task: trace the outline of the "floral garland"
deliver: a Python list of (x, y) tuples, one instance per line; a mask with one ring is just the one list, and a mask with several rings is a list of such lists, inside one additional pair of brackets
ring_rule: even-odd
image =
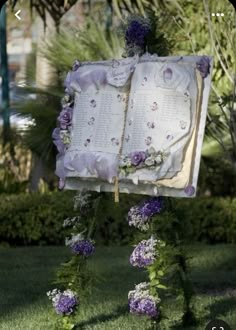
[[(95, 220), (98, 203), (100, 196), (95, 196), (83, 191), (74, 197), (74, 206), (75, 210), (79, 209), (80, 213), (80, 216), (65, 219), (62, 226), (67, 230), (68, 235), (65, 239), (65, 245), (70, 249), (72, 256), (68, 262), (62, 264), (56, 275), (57, 278), (55, 282), (57, 284), (65, 290), (60, 290), (56, 288), (48, 292), (47, 295), (51, 301), (56, 313), (63, 317), (58, 320), (58, 327), (61, 329), (74, 329), (76, 325), (75, 317), (79, 310), (80, 299), (85, 291), (90, 289), (91, 281), (91, 275), (87, 268), (87, 259), (93, 255), (95, 251), (95, 242), (90, 237), (93, 231), (93, 227)], [(88, 217), (91, 218), (90, 228), (86, 229), (86, 225)]]
[[(130, 257), (130, 264), (135, 267), (145, 269), (148, 273), (149, 282), (143, 282), (135, 286), (135, 289), (129, 292), (128, 299), (130, 313), (140, 316), (145, 316), (149, 318), (154, 328), (159, 324), (164, 317), (164, 312), (161, 305), (160, 297), (173, 295), (182, 303), (183, 307), (182, 323), (183, 327), (196, 325), (196, 320), (192, 300), (194, 293), (191, 282), (188, 275), (188, 269), (185, 255), (182, 249), (179, 234), (178, 221), (172, 213), (172, 216), (169, 210), (166, 214), (170, 227), (175, 228), (175, 232), (170, 234), (168, 239), (166, 236), (165, 241), (156, 237), (156, 228), (155, 224), (158, 220), (158, 216), (164, 208), (164, 203), (162, 197), (155, 197), (131, 208), (128, 213), (128, 223), (139, 230), (148, 234), (150, 238), (141, 240), (135, 247)], [(166, 283), (171, 279), (171, 285)], [(172, 208), (170, 203), (169, 208)]]
[[(160, 322), (161, 318), (161, 309), (159, 305), (161, 301), (158, 292), (158, 288), (165, 288), (156, 278), (156, 276), (149, 276), (150, 280), (150, 283), (144, 282), (135, 286), (135, 290), (128, 292), (128, 300), (130, 313), (138, 315), (144, 315), (149, 317), (155, 323)], [(151, 267), (160, 256), (162, 250), (165, 246), (165, 243), (158, 239), (157, 239), (153, 233), (149, 239), (143, 240), (136, 245), (130, 257), (130, 264), (135, 267), (144, 268), (148, 270), (151, 275)], [(147, 232), (150, 227), (152, 217), (160, 213), (164, 206), (163, 199), (160, 197), (156, 197), (142, 203), (142, 204), (132, 207), (128, 213), (128, 217), (127, 217), (129, 225), (143, 231)], [(161, 269), (159, 269), (159, 275), (162, 274)]]

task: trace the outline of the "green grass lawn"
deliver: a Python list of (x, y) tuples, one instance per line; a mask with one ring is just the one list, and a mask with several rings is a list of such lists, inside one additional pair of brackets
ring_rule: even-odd
[[(60, 263), (66, 260), (69, 255), (67, 249), (60, 247), (34, 247), (30, 248), (0, 248), (0, 329), (13, 330), (17, 329), (24, 330), (46, 330), (53, 329), (57, 316), (54, 312), (46, 296), (46, 292), (53, 287), (51, 283), (54, 277), (54, 273)], [(105, 329), (110, 330), (127, 329), (148, 329), (149, 324), (145, 318), (129, 315), (127, 307), (127, 294), (129, 290), (133, 289), (134, 285), (145, 279), (145, 274), (142, 270), (131, 267), (128, 261), (131, 248), (123, 247), (102, 247), (97, 249), (97, 253), (92, 257), (90, 266), (98, 273), (100, 280), (93, 292), (80, 307), (80, 329)], [(227, 245), (207, 246), (200, 245), (185, 247), (191, 257), (191, 274), (196, 290), (195, 304), (199, 325), (192, 329), (204, 330), (206, 325), (211, 319), (218, 318), (223, 319), (231, 326), (232, 330), (236, 329), (236, 245)], [(180, 329), (181, 309), (180, 303), (172, 299), (163, 303), (168, 318), (162, 322), (160, 329)]]

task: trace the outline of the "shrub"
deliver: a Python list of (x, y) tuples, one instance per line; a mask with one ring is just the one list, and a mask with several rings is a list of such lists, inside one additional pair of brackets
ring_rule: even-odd
[(0, 240), (3, 242), (7, 242), (12, 245), (45, 244), (58, 244), (62, 243), (64, 235), (62, 225), (63, 220), (67, 217), (74, 215), (73, 206), (73, 195), (71, 192), (63, 193), (58, 192), (56, 193), (52, 193), (40, 194), (36, 193), (30, 194), (8, 195), (1, 195), (0, 204)]
[[(53, 244), (55, 245), (64, 243), (65, 232), (62, 226), (63, 220), (68, 217), (72, 217), (79, 212), (73, 210), (73, 200), (74, 192), (66, 191), (41, 194), (37, 193), (31, 194), (7, 195), (1, 195), (0, 204), (0, 239), (2, 243), (7, 243), (11, 245), (38, 245)], [(167, 199), (167, 203), (166, 210), (155, 218), (155, 226), (157, 233), (162, 239), (166, 239), (175, 233), (175, 226), (180, 226), (182, 235), (182, 239), (186, 242), (195, 242), (199, 241), (209, 243), (236, 243), (236, 199), (215, 197), (199, 197), (194, 199)], [(131, 195), (121, 195), (120, 204), (115, 204), (112, 195), (103, 193), (97, 215), (95, 235), (95, 239), (98, 244), (110, 245), (115, 244), (125, 245), (133, 241), (137, 233), (134, 229), (129, 227), (126, 218), (129, 208), (137, 203), (144, 198), (143, 196)], [(169, 200), (171, 200), (171, 208), (169, 205)]]
[(173, 234), (175, 233), (175, 226), (178, 226), (182, 235), (181, 239), (187, 243), (196, 242), (203, 242), (212, 244), (217, 243), (236, 243), (236, 199), (213, 197), (198, 197), (194, 199), (176, 199), (170, 203), (174, 206), (172, 206), (155, 219), (156, 230), (160, 233), (162, 238), (166, 240)]

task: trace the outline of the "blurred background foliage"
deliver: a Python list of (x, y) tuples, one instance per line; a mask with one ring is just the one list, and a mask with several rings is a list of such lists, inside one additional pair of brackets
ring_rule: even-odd
[[(46, 36), (43, 45), (36, 45), (27, 62), (27, 83), (35, 87), (37, 59), (40, 55), (45, 57), (56, 73), (55, 85), (43, 88), (33, 87), (27, 88), (27, 92), (35, 94), (35, 99), (15, 105), (18, 116), (30, 118), (30, 124), (22, 130), (15, 132), (13, 140), (1, 150), (0, 176), (3, 183), (0, 184), (0, 192), (4, 193), (25, 192), (38, 190), (42, 192), (57, 190), (57, 179), (54, 174), (56, 151), (51, 140), (51, 133), (56, 124), (56, 119), (60, 110), (60, 99), (63, 94), (63, 81), (74, 60), (87, 61), (103, 60), (113, 58), (121, 58), (124, 54), (124, 45), (123, 28), (129, 14), (149, 15), (157, 21), (157, 34), (162, 34), (169, 42), (169, 47), (160, 47), (159, 55), (166, 55), (167, 51), (172, 55), (214, 55), (214, 64), (210, 99), (205, 138), (203, 147), (198, 192), (198, 196), (235, 196), (236, 190), (236, 107), (235, 103), (236, 51), (236, 18), (234, 8), (225, 0), (217, 0), (217, 12), (224, 12), (224, 17), (212, 17), (211, 13), (216, 11), (215, 0), (189, 1), (139, 0), (135, 1), (125, 0), (103, 0), (93, 5), (93, 1), (88, 1), (83, 20), (75, 27), (59, 21), (56, 32), (50, 37)], [(196, 230), (200, 230), (198, 240), (207, 236), (200, 231), (212, 228), (216, 231), (222, 232), (216, 240), (223, 241), (235, 241), (235, 227), (229, 232), (227, 226), (232, 219), (234, 227), (236, 214), (233, 213), (227, 218), (227, 207), (234, 208), (235, 201), (225, 198), (225, 203), (220, 199), (210, 199), (211, 207), (207, 204), (205, 199), (197, 199), (193, 201), (176, 201), (176, 205), (182, 204), (182, 210), (190, 208), (194, 214), (199, 214), (194, 218), (187, 214), (185, 222), (191, 218), (190, 223)], [(100, 232), (106, 244), (110, 243), (108, 236), (113, 237), (115, 242), (119, 240), (126, 242), (130, 238), (125, 229), (119, 225), (124, 222), (124, 215), (127, 210), (125, 202), (133, 204), (141, 196), (122, 196), (123, 202), (118, 206), (114, 206), (112, 196), (105, 194), (102, 203), (103, 211), (99, 219), (101, 223)], [(32, 239), (24, 231), (29, 232), (28, 221), (34, 223), (39, 215), (29, 214), (16, 221), (13, 215), (21, 213), (18, 203), (24, 205), (28, 203), (30, 197), (21, 195), (18, 200), (15, 196), (3, 198), (7, 210), (0, 218), (4, 220), (2, 229), (8, 238), (13, 228), (24, 227), (22, 236), (18, 242), (50, 242), (40, 233), (41, 227)], [(43, 198), (50, 200), (51, 210), (46, 216), (49, 222), (48, 228), (54, 228), (54, 217), (62, 219), (67, 212), (55, 215), (60, 203), (53, 209), (53, 197), (49, 194), (44, 197), (40, 195), (32, 195), (32, 204), (37, 208)], [(204, 213), (207, 219), (202, 219), (198, 210), (210, 210), (211, 216)], [(221, 212), (211, 214), (220, 201), (222, 208)], [(64, 199), (62, 195), (55, 193), (55, 200)], [(205, 239), (210, 242), (214, 236), (215, 232)], [(224, 221), (221, 229), (222, 217), (230, 220)], [(18, 174), (20, 168), (27, 173)], [(116, 230), (120, 239), (114, 237)], [(7, 213), (12, 214), (11, 221)], [(64, 204), (69, 205), (69, 198)], [(17, 167), (17, 174), (13, 166)]]
[[(73, 210), (73, 197), (74, 193), (70, 191), (62, 192), (52, 192), (28, 194), (23, 193), (19, 194), (2, 194), (0, 202), (0, 241), (2, 245), (8, 245), (15, 246), (20, 245), (24, 246), (31, 245), (56, 245), (63, 244), (66, 234), (66, 230), (61, 226), (64, 219), (78, 215), (78, 211)], [(187, 244), (192, 244), (198, 242), (202, 242), (210, 244), (223, 243), (236, 243), (236, 199), (228, 197), (200, 197), (196, 199), (165, 199), (166, 207), (163, 212), (154, 218), (155, 229), (161, 239), (168, 241), (171, 235), (175, 235), (175, 229), (177, 225), (182, 235), (181, 240)], [(142, 199), (144, 196), (130, 195), (128, 199), (126, 195), (121, 195), (121, 199), (119, 204), (114, 203), (112, 195), (103, 192), (102, 201), (99, 205), (96, 221), (95, 231), (93, 236), (97, 245), (128, 245), (144, 238), (141, 232), (129, 227), (127, 219), (127, 215), (129, 208)], [(168, 207), (170, 201), (174, 207)]]

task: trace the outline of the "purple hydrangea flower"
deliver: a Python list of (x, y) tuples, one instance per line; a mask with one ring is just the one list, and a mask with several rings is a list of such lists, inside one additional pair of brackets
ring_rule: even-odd
[(128, 295), (128, 300), (129, 304), (130, 312), (131, 313), (138, 315), (145, 315), (150, 317), (151, 318), (156, 318), (159, 316), (160, 312), (158, 306), (158, 302), (159, 304), (160, 300), (158, 296), (154, 296), (150, 294), (150, 284), (145, 282), (143, 282), (135, 286), (135, 290), (130, 291)]
[(144, 160), (145, 162), (145, 158), (146, 156), (145, 152), (136, 151), (138, 152), (133, 152), (129, 154), (129, 156), (131, 159), (131, 164), (135, 166), (137, 166), (143, 162)]
[(149, 227), (150, 218), (154, 215), (160, 213), (164, 205), (164, 200), (160, 197), (154, 197), (140, 205), (141, 206), (135, 206), (130, 209), (128, 213), (128, 222), (130, 226), (133, 226), (141, 230), (146, 231)]
[(70, 290), (66, 290), (63, 292), (60, 291), (56, 289), (55, 289), (52, 291), (47, 293), (48, 297), (52, 300), (52, 303), (54, 307), (57, 314), (68, 315), (72, 314), (78, 304), (78, 300), (74, 292)]
[(150, 298), (142, 298), (140, 299), (131, 299), (129, 302), (130, 313), (136, 314), (139, 315), (146, 315), (152, 318), (156, 318), (158, 316), (159, 312), (157, 308), (156, 304), (154, 300)]
[(197, 68), (200, 72), (201, 75), (203, 79), (207, 77), (210, 72), (210, 58), (206, 56), (202, 56), (200, 60), (196, 63), (197, 67)]
[(163, 204), (163, 199), (160, 197), (156, 197), (158, 198), (152, 198), (149, 200), (143, 203), (144, 204), (140, 206), (140, 213), (145, 216), (147, 217), (151, 217), (156, 214), (160, 213), (163, 207), (164, 203)]
[(62, 154), (63, 154), (65, 150), (65, 146), (61, 138), (60, 133), (60, 128), (55, 128), (53, 131), (52, 136), (53, 142), (55, 146), (56, 146), (59, 153)]
[(62, 130), (66, 130), (71, 124), (72, 118), (72, 109), (69, 107), (65, 107), (61, 112), (58, 118), (58, 120), (60, 123), (60, 127)]
[(156, 246), (158, 242), (157, 240), (152, 237), (150, 239), (146, 240), (142, 240), (135, 248), (130, 257), (130, 261), (131, 265), (135, 266), (140, 267), (140, 268), (149, 266), (155, 262), (157, 255)]
[(151, 31), (151, 27), (149, 23), (147, 22), (134, 19), (129, 24), (125, 34), (125, 38), (127, 47), (137, 46), (138, 47), (144, 50), (147, 41), (147, 37)]
[(60, 314), (70, 315), (73, 311), (74, 307), (77, 305), (77, 301), (75, 297), (76, 296), (71, 297), (67, 295), (63, 294), (61, 295), (60, 296), (56, 306), (55, 307), (57, 313)]
[(87, 257), (91, 255), (94, 251), (95, 249), (93, 241), (89, 239), (85, 239), (82, 232), (77, 234), (72, 234), (71, 238), (68, 238), (67, 236), (65, 244), (70, 247), (73, 253)]
[(93, 254), (95, 249), (94, 245), (92, 241), (88, 239), (83, 239), (85, 240), (81, 240), (75, 243), (71, 246), (71, 249), (73, 253), (87, 257)]

